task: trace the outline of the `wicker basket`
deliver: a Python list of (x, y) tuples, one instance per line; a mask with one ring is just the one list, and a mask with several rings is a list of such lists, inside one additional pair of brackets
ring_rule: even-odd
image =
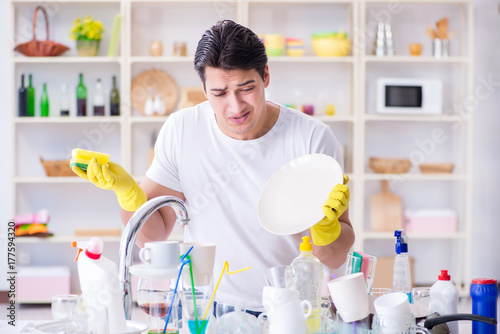
[(66, 177), (75, 176), (75, 174), (70, 167), (70, 160), (51, 160), (47, 161), (43, 160), (40, 156), (40, 160), (45, 170), (47, 176), (50, 177)]
[[(69, 48), (61, 44), (49, 40), (49, 25), (48, 16), (46, 11), (42, 6), (37, 6), (34, 13), (33, 20), (33, 38), (31, 41), (19, 44), (13, 49), (19, 52), (26, 56), (35, 57), (53, 56), (57, 56), (63, 53), (69, 49)], [(36, 38), (36, 26), (37, 14), (40, 9), (43, 13), (45, 18), (46, 28), (46, 41), (38, 41)]]
[(425, 164), (421, 163), (419, 166), (420, 169), (423, 174), (430, 174), (434, 173), (438, 174), (445, 173), (449, 173), (453, 172), (454, 164), (449, 163)]
[(402, 173), (406, 173), (410, 169), (411, 165), (410, 160), (406, 159), (402, 159), (380, 158), (369, 158), (369, 164), (370, 168), (376, 173), (395, 173), (397, 174)]

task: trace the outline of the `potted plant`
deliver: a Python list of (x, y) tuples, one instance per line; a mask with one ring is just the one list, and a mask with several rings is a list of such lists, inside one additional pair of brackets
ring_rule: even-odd
[(73, 26), (70, 32), (70, 38), (76, 40), (76, 46), (79, 56), (96, 56), (99, 50), (99, 46), (104, 30), (100, 21), (94, 20), (93, 21), (92, 17), (87, 15), (84, 19), (78, 18), (73, 22)]

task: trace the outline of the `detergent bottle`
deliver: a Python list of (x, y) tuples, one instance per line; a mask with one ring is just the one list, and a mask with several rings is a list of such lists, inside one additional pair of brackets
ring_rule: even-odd
[[(431, 313), (437, 312), (441, 315), (447, 315), (456, 314), (459, 296), (459, 292), (455, 285), (451, 281), (447, 270), (441, 270), (441, 275), (438, 276), (438, 281), (433, 284), (430, 290), (430, 309)], [(459, 334), (458, 321), (447, 322), (447, 324), (452, 334)]]
[(323, 266), (319, 260), (313, 254), (313, 250), (309, 235), (302, 238), (303, 241), (300, 245), (300, 255), (292, 261), (291, 265), (295, 270), (297, 277), (297, 285), (300, 292), (300, 300), (307, 300), (311, 302), (313, 309), (311, 316), (306, 320), (307, 333), (316, 333), (320, 326), (320, 308), (323, 274)]
[(396, 253), (394, 261), (393, 275), (393, 279), (392, 292), (402, 292), (408, 295), (410, 303), (412, 303), (411, 290), (412, 286), (410, 269), (408, 253), (408, 238), (405, 233), (404, 229), (399, 229), (395, 231), (394, 235), (396, 239), (395, 251)]
[(127, 332), (127, 328), (124, 309), (123, 299), (123, 295), (120, 289), (117, 264), (102, 255), (103, 247), (103, 242), (100, 238), (94, 237), (90, 239), (85, 248), (77, 257), (77, 265), (80, 284), (84, 305), (89, 317), (89, 325), (96, 325), (103, 316), (107, 313), (108, 333), (123, 333)]

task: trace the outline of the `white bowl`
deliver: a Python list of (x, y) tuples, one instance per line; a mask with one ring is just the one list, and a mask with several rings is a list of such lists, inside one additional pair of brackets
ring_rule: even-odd
[(279, 235), (289, 235), (301, 232), (311, 227), (324, 217), (322, 206), (335, 185), (343, 182), (343, 174), (342, 169), (338, 162), (330, 156), (322, 154), (310, 154), (294, 159), (279, 169), (267, 183), (261, 194), (258, 205), (258, 215), (261, 225), (269, 232)]

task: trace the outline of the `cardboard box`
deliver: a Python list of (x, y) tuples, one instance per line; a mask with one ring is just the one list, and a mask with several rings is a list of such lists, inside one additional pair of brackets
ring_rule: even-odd
[[(377, 257), (376, 267), (374, 280), (372, 288), (387, 288), (392, 289), (393, 275), (394, 261), (394, 257)], [(413, 258), (410, 257), (410, 266), (412, 284), (414, 279), (413, 276)]]
[(453, 233), (457, 231), (457, 222), (456, 213), (451, 210), (446, 210), (429, 210), (407, 211), (405, 213), (405, 228), (407, 234), (414, 233)]
[(17, 303), (51, 303), (53, 295), (70, 294), (70, 271), (69, 267), (61, 266), (29, 266), (23, 267), (19, 266), (17, 271), (16, 288), (15, 294)]

